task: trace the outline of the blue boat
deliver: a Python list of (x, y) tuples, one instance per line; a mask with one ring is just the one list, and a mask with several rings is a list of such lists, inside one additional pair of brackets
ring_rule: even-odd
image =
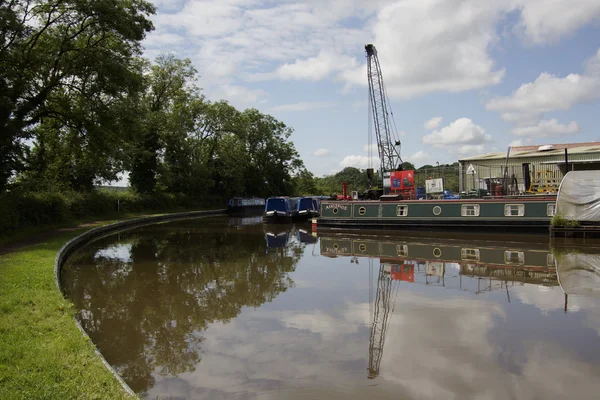
[(278, 196), (280, 197), (269, 197), (266, 201), (263, 217), (263, 222), (268, 223), (288, 223), (292, 221), (293, 217), (297, 212), (297, 208), (298, 198), (293, 198)]
[(294, 221), (306, 221), (311, 218), (319, 216), (319, 202), (317, 198), (311, 197), (302, 197), (298, 199), (297, 206), (295, 212), (293, 216)]

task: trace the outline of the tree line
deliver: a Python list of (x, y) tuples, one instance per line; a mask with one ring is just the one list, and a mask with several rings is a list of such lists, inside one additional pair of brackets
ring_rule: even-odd
[(197, 85), (198, 74), (190, 60), (163, 54), (153, 61), (143, 58), (141, 41), (154, 29), (150, 17), (157, 11), (150, 2), (142, 0), (24, 0), (0, 2), (0, 9), (0, 194), (19, 188), (89, 190), (102, 182), (113, 181), (124, 171), (128, 171), (131, 187), (140, 193), (180, 193), (194, 197), (213, 194), (221, 196), (291, 194), (299, 177), (309, 175), (290, 139), (292, 129), (274, 118), (255, 109), (239, 110), (224, 101), (212, 102), (206, 99)]

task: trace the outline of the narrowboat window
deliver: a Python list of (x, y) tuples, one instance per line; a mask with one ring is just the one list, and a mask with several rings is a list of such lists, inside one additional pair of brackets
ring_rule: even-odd
[(556, 204), (554, 203), (549, 203), (551, 204), (547, 204), (547, 216), (551, 217), (555, 215), (556, 209)]
[(504, 208), (504, 215), (507, 216), (524, 216), (524, 205), (522, 204), (506, 204)]
[(398, 205), (397, 208), (397, 216), (407, 216), (408, 214), (408, 206), (406, 205)]
[(462, 249), (461, 250), (461, 256), (462, 260), (469, 261), (479, 261), (480, 259), (480, 253), (479, 249), (464, 248)]
[(397, 245), (397, 256), (400, 257), (407, 257), (408, 255), (408, 246), (406, 245)]
[(366, 214), (366, 207), (360, 207), (358, 212), (360, 213), (358, 214), (362, 216)]
[(524, 264), (525, 261), (524, 252), (514, 251), (505, 251), (504, 255), (504, 259), (506, 264)]
[(480, 206), (477, 204), (472, 204), (474, 205), (468, 204), (465, 204), (461, 205), (461, 216), (479, 216), (480, 214)]

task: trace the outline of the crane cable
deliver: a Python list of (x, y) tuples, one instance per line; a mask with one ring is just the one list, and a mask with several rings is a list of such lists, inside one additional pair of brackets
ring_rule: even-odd
[[(389, 112), (393, 126), (393, 130), (392, 134), (394, 142), (396, 142), (401, 143), (400, 138), (395, 120), (394, 114), (391, 107), (391, 103), (387, 92), (387, 88), (384, 86), (383, 88), (385, 97), (387, 101)], [(403, 161), (400, 154), (401, 152), (399, 148), (398, 153), (398, 155), (400, 163), (404, 162)]]
[(368, 94), (368, 146), (367, 150), (368, 154), (368, 168), (371, 169), (373, 168), (372, 140), (373, 132), (373, 120), (372, 99), (372, 95), (369, 87)]

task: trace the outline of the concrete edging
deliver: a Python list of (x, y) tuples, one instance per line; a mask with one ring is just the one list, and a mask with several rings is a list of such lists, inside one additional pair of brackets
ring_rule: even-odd
[[(214, 210), (198, 211), (168, 214), (143, 217), (118, 222), (90, 229), (65, 243), (58, 252), (55, 260), (54, 267), (55, 284), (64, 299), (64, 291), (61, 282), (61, 273), (63, 264), (73, 252), (82, 246), (99, 237), (119, 230), (126, 229), (163, 222), (183, 219), (226, 214), (226, 209)], [(94, 344), (89, 336), (85, 331), (76, 317), (74, 317), (75, 324), (85, 338), (93, 344), (95, 352), (105, 366), (119, 382), (125, 391), (132, 396), (138, 396), (107, 361)]]

